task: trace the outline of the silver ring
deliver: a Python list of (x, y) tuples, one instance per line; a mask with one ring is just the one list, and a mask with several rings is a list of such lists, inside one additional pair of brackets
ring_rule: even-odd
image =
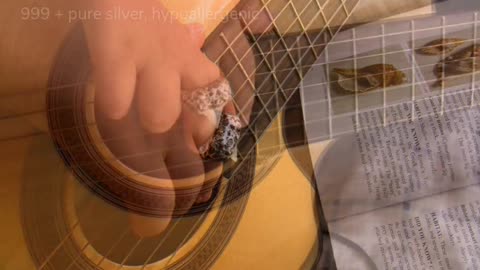
[(225, 161), (229, 159), (236, 159), (237, 146), (240, 138), (241, 124), (240, 118), (231, 112), (227, 113), (224, 110), (225, 106), (232, 100), (232, 89), (227, 79), (223, 76), (209, 85), (192, 91), (186, 91), (182, 92), (182, 101), (193, 109), (199, 114), (204, 115), (210, 119), (215, 118), (214, 122), (217, 127), (212, 137), (207, 143), (199, 147), (199, 152), (203, 160)]
[(192, 108), (198, 113), (203, 115), (207, 114), (209, 110), (222, 111), (223, 107), (232, 99), (232, 92), (231, 87), (228, 81), (222, 76), (221, 78), (215, 81), (209, 85), (192, 91), (182, 91), (182, 99), (183, 103), (187, 104)]
[(218, 126), (214, 133), (213, 137), (205, 144), (198, 149), (203, 160), (208, 160), (225, 161), (229, 159), (236, 159), (236, 155), (238, 143), (240, 138), (241, 126), (241, 122), (239, 116), (222, 113)]

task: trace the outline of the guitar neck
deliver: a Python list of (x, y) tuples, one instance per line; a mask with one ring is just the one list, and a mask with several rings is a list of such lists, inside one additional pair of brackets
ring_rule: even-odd
[[(298, 89), (299, 85), (313, 65), (321, 56), (326, 46), (345, 23), (360, 0), (348, 0), (344, 1), (336, 0), (320, 1), (316, 0), (302, 1), (273, 1), (265, 0), (262, 7), (271, 21), (271, 30), (262, 34), (256, 34), (251, 31), (248, 26), (244, 29), (249, 41), (250, 47), (255, 57), (255, 75), (253, 80), (245, 83), (250, 83), (255, 90), (253, 108), (250, 118), (249, 124), (245, 129), (240, 139), (238, 156), (241, 161), (254, 150), (256, 145), (262, 138), (265, 132), (274, 121), (292, 96)], [(231, 41), (224, 39), (228, 48), (236, 47), (235, 40)], [(222, 36), (221, 27), (211, 36)], [(241, 55), (236, 55), (237, 61), (241, 61)], [(241, 111), (241, 105), (236, 107)], [(229, 74), (229, 70), (224, 72)]]

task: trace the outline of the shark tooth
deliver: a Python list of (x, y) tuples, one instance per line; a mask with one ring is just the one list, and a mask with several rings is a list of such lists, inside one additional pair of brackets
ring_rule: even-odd
[(449, 53), (459, 46), (463, 44), (465, 41), (464, 39), (454, 38), (448, 38), (444, 39), (440, 39), (434, 40), (425, 44), (424, 46), (417, 50), (418, 53), (426, 55), (442, 55), (445, 53)]
[(459, 51), (451, 55), (440, 61), (435, 65), (434, 69), (434, 73), (438, 80), (438, 82), (434, 85), (441, 85), (443, 78), (458, 75), (466, 74), (475, 72), (480, 70), (480, 44), (474, 44)]
[(403, 84), (406, 78), (405, 74), (397, 69), (393, 65), (387, 64), (376, 64), (368, 66), (356, 70), (354, 69), (344, 69), (336, 68), (332, 70), (338, 77), (337, 83), (343, 91), (354, 93), (362, 93), (374, 90), (380, 88)]

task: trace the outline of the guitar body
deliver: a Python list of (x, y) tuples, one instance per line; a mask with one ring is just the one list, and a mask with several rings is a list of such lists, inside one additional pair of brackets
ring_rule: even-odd
[[(73, 46), (68, 42), (79, 38), (72, 26), (60, 26), (45, 22), (50, 25), (43, 30), (54, 29), (50, 39), (59, 43), (51, 48), (52, 44), (39, 43), (36, 49), (48, 51), (44, 59), (36, 64), (36, 73), (25, 80), (20, 90), (16, 91), (6, 87), (1, 94), (7, 97), (1, 100), (1, 116), (22, 115), (14, 118), (5, 117), (0, 120), (0, 160), (2, 167), (0, 174), (3, 180), (1, 202), (4, 223), (2, 233), (4, 241), (0, 253), (9, 255), (2, 259), (2, 269), (97, 269), (116, 269), (120, 266), (130, 269), (141, 269), (145, 264), (147, 269), (270, 269), (295, 269), (311, 267), (319, 254), (316, 217), (315, 192), (309, 180), (302, 173), (285, 150), (281, 129), (281, 117), (276, 118), (257, 145), (256, 152), (251, 155), (244, 174), (237, 176), (245, 192), (224, 203), (224, 199), (236, 190), (235, 182), (222, 181), (210, 208), (176, 219), (172, 223), (179, 222), (168, 238), (161, 236), (151, 239), (137, 239), (128, 230), (127, 211), (104, 199), (78, 180), (79, 172), (69, 167), (76, 167), (75, 163), (66, 163), (52, 132), (52, 113), (60, 103), (87, 93), (83, 98), (91, 98), (88, 88), (68, 88), (68, 80), (86, 79), (89, 71), (68, 56), (84, 53), (84, 48)], [(183, 12), (193, 7), (200, 8), (205, 7), (225, 15), (238, 3), (234, 1), (164, 1), (171, 11)], [(201, 20), (209, 33), (220, 23), (219, 17), (215, 20)], [(69, 90), (76, 91), (74, 96), (54, 95), (44, 88), (47, 83), (49, 89), (61, 89), (56, 94)], [(258, 149), (269, 148), (270, 152), (273, 144), (275, 152), (262, 159), (262, 154), (257, 154)], [(162, 241), (167, 246), (171, 246), (171, 250), (155, 250)], [(80, 109), (77, 113), (89, 116), (86, 112)], [(41, 39), (34, 33), (30, 33), (34, 39)], [(5, 82), (15, 85), (11, 78)], [(273, 259), (281, 255), (282, 260)]]

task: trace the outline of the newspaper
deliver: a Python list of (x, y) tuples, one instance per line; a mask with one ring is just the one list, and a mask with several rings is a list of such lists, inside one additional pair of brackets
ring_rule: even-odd
[[(402, 93), (409, 93), (386, 106), (385, 97), (379, 106), (370, 105), (361, 107), (359, 96), (355, 97), (355, 108), (344, 109), (343, 102), (351, 107), (351, 102), (337, 101), (346, 97), (332, 94), (331, 84), (324, 85), (328, 97), (321, 97), (319, 84), (304, 85), (302, 92), (304, 102), (317, 105), (306, 105), (305, 112), (307, 138), (311, 144), (326, 134), (334, 139), (325, 154), (316, 164), (315, 174), (323, 215), (327, 223), (337, 269), (480, 269), (480, 106), (480, 84), (473, 73), (449, 84), (448, 89), (432, 89), (430, 83), (417, 84), (415, 95), (412, 99), (411, 86)], [(428, 71), (411, 56), (414, 50), (404, 50), (404, 61), (413, 68), (408, 82), (426, 81)], [(305, 82), (321, 77), (330, 79), (328, 72), (337, 62), (327, 58)], [(313, 119), (322, 118), (328, 113), (328, 125)], [(329, 111), (321, 111), (320, 104), (328, 105)], [(469, 30), (457, 29), (458, 36)], [(369, 98), (375, 100), (375, 92)], [(404, 43), (395, 46), (409, 46)]]

